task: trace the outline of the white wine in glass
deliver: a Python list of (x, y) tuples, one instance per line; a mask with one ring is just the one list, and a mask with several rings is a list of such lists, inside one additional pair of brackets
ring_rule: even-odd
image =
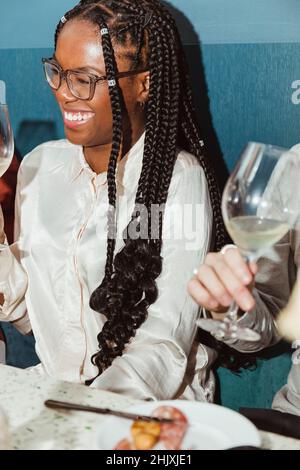
[(234, 217), (227, 222), (226, 227), (231, 237), (242, 251), (250, 257), (253, 252), (253, 257), (257, 257), (258, 253), (262, 252), (274, 244), (284, 236), (290, 228), (288, 224), (277, 220), (262, 218), (256, 216), (250, 215), (248, 216), (240, 216)]
[[(247, 262), (253, 261), (259, 258), (273, 245), (283, 238), (288, 231), (293, 227), (300, 212), (300, 204), (298, 195), (300, 176), (300, 156), (292, 151), (278, 147), (254, 142), (250, 142), (245, 148), (237, 165), (230, 177), (225, 188), (222, 199), (222, 213), (226, 227), (231, 237)], [(249, 341), (258, 341), (260, 337), (259, 333), (243, 326), (238, 321), (239, 306), (233, 301), (223, 321), (206, 318), (198, 319), (198, 325), (203, 329), (210, 332), (218, 339), (237, 339)]]

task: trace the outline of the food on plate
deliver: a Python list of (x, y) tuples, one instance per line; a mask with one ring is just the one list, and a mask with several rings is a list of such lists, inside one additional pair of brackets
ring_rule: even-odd
[(188, 426), (188, 421), (185, 415), (181, 411), (176, 408), (168, 406), (161, 406), (154, 411), (152, 415), (156, 417), (165, 418), (174, 420), (174, 423), (161, 423), (161, 430), (160, 439), (162, 443), (163, 443), (167, 450), (180, 450), (182, 442)]
[(154, 421), (150, 422), (140, 421), (134, 421), (131, 427), (131, 433), (133, 440), (134, 445), (137, 450), (146, 450), (150, 449), (154, 447), (158, 441), (160, 436), (161, 430), (161, 424)]
[(152, 416), (155, 417), (165, 418), (174, 420), (174, 422), (168, 423), (159, 423), (154, 421), (150, 422), (140, 421), (134, 421), (131, 427), (131, 438), (121, 440), (114, 449), (117, 450), (149, 450), (154, 448), (158, 444), (162, 444), (163, 447), (168, 450), (180, 450), (188, 425), (188, 421), (185, 415), (177, 408), (170, 406), (161, 406), (153, 411)]

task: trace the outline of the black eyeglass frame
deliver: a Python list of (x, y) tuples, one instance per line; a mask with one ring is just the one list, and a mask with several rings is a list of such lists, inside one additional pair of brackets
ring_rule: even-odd
[[(100, 76), (87, 72), (81, 70), (71, 69), (63, 70), (56, 60), (52, 58), (42, 58), (43, 67), (46, 80), (49, 85), (53, 90), (57, 91), (60, 87), (63, 79), (65, 79), (69, 89), (73, 96), (78, 99), (85, 101), (89, 101), (93, 99), (97, 82), (103, 81), (108, 81), (108, 78), (105, 76)], [(68, 76), (69, 73), (81, 75), (83, 74), (90, 78), (90, 93), (88, 98), (83, 98), (76, 96), (69, 85)], [(45, 64), (50, 64), (56, 66), (59, 72), (59, 84), (57, 87), (53, 87), (48, 81), (47, 76)], [(116, 73), (116, 78), (130, 77), (131, 76), (146, 72), (148, 68), (145, 69), (120, 72)]]

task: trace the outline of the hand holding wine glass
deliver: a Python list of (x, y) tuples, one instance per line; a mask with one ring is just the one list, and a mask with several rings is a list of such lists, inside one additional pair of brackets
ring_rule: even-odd
[[(300, 172), (300, 158), (292, 152), (278, 147), (255, 143), (249, 143), (230, 178), (226, 186), (222, 200), (222, 211), (225, 223), (229, 233), (247, 261), (257, 260), (265, 251), (282, 238), (293, 225), (299, 212), (299, 205), (296, 197)], [(261, 337), (258, 333), (240, 325), (238, 321), (238, 305), (233, 302), (224, 320), (202, 319), (198, 322), (199, 326), (215, 335), (219, 339), (240, 339), (250, 341), (257, 341)]]

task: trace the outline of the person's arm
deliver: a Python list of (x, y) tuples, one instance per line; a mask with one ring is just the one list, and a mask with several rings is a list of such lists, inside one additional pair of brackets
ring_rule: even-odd
[(273, 345), (281, 339), (276, 326), (276, 318), (281, 309), (287, 304), (296, 276), (296, 267), (293, 262), (293, 258), (289, 241), (290, 233), (281, 242), (277, 244), (268, 252), (267, 256), (261, 258), (257, 263), (258, 267), (257, 273), (255, 277), (255, 286), (253, 290), (253, 296), (255, 300), (255, 307), (240, 318), (239, 323), (243, 326), (248, 327), (259, 333), (261, 337), (259, 341), (255, 342), (248, 342), (239, 340), (231, 341), (227, 341), (227, 344), (241, 352), (253, 352), (258, 351)]
[[(274, 344), (280, 339), (276, 326), (275, 320), (278, 313), (288, 300), (296, 275), (296, 268), (292, 257), (290, 238), (291, 232), (286, 237), (274, 246), (265, 257), (261, 258), (257, 264), (253, 263), (248, 267), (237, 249), (228, 249), (225, 254), (217, 253), (212, 253), (208, 255), (204, 263), (200, 267), (197, 274), (189, 284), (189, 290), (194, 299), (203, 307), (212, 312), (213, 318), (222, 319), (233, 298), (237, 302), (242, 312), (246, 312), (239, 320), (240, 324), (256, 331), (261, 335), (261, 340), (254, 342), (236, 340), (224, 341), (233, 348), (241, 352), (255, 352)], [(252, 289), (255, 277), (255, 287)]]
[[(196, 322), (198, 317), (199, 307), (190, 297), (187, 292), (186, 286), (195, 266), (203, 260), (209, 247), (211, 231), (211, 211), (206, 182), (202, 169), (195, 164), (191, 167), (186, 168), (174, 177), (171, 184), (164, 221), (162, 254), (163, 262), (163, 269), (156, 281), (159, 292), (159, 296), (156, 302), (149, 307), (147, 320), (137, 331), (135, 338), (130, 342), (122, 356), (115, 359), (110, 367), (95, 380), (92, 386), (145, 400), (150, 399), (166, 399), (173, 398), (179, 389), (186, 371), (187, 359), (190, 352), (197, 327)], [(190, 237), (193, 230), (195, 237)], [(167, 222), (170, 216), (172, 223)]]
[[(3, 215), (1, 210), (0, 218), (2, 226), (0, 230), (7, 247), (0, 251), (0, 321), (10, 322), (23, 334), (27, 334), (31, 332), (31, 327), (28, 316), (25, 300), (25, 295), (27, 288), (27, 276), (20, 263), (20, 253), (18, 241), (9, 246), (6, 240), (3, 227)], [(20, 189), (22, 174), (20, 167), (18, 178), (15, 207), (15, 240), (18, 240), (20, 229)]]

